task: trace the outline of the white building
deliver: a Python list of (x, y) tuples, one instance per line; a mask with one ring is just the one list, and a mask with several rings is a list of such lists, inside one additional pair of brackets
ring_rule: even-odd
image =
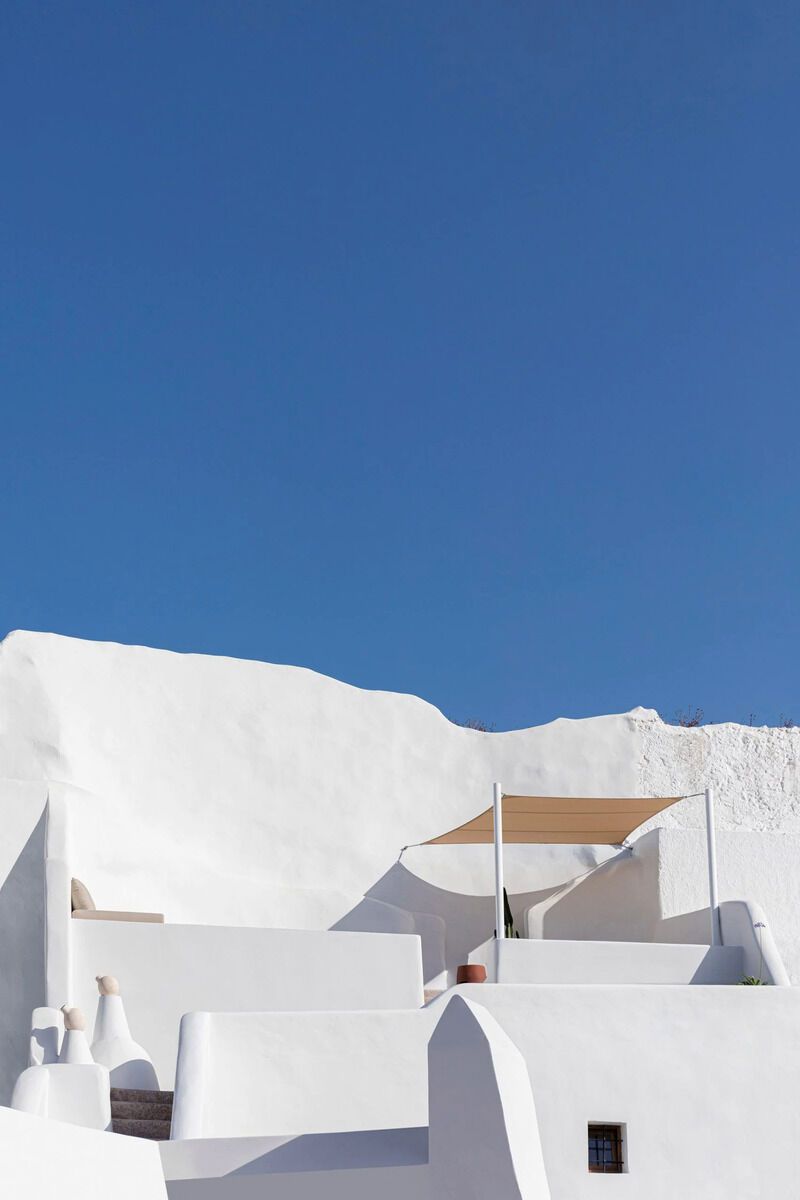
[[(800, 1071), (800, 905), (800, 731), (735, 727), (670, 728), (648, 709), (495, 735), (458, 727), (415, 697), (365, 691), (295, 668), (15, 632), (0, 645), (0, 867), (0, 1105), (0, 1195), (27, 1197), (262, 1197), (287, 1199), (454, 1196), (573, 1200), (621, 1191), (628, 1200), (794, 1198)], [(493, 853), (489, 844), (426, 844), (486, 811), (496, 779), (508, 795), (575, 798), (628, 798), (693, 795), (648, 820), (625, 845), (506, 845), (505, 881), (519, 938), (502, 941), (497, 983)], [(703, 790), (715, 793), (721, 946), (711, 946)], [(489, 982), (456, 985), (459, 965), (486, 964)], [(761, 978), (767, 987), (736, 986), (745, 975)]]

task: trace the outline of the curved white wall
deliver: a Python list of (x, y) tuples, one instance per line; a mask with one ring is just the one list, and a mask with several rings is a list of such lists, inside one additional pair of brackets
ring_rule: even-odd
[[(672, 1200), (682, 1195), (712, 1200), (753, 1200), (797, 1194), (795, 1157), (800, 1124), (795, 1097), (800, 1068), (800, 1043), (796, 1035), (800, 1013), (800, 992), (793, 988), (634, 986), (478, 986), (461, 987), (458, 991), (489, 1010), (522, 1053), (528, 1065), (552, 1200), (594, 1200), (600, 1194), (624, 1195), (629, 1200)], [(587, 1123), (626, 1123), (629, 1174), (602, 1178), (587, 1170)], [(437, 1000), (430, 1009), (441, 1011), (443, 1000)]]
[(108, 1070), (94, 1061), (79, 1064), (61, 1063), (30, 1066), (17, 1078), (10, 1105), (16, 1110), (78, 1126), (104, 1130), (111, 1129), (110, 1084)]
[(420, 944), (418, 936), (267, 929), (95, 921), (73, 921), (72, 1001), (93, 1021), (98, 999), (95, 976), (109, 974), (119, 978), (131, 1035), (152, 1057), (162, 1089), (173, 1086), (180, 1020), (184, 1013), (203, 1009), (235, 1012), (361, 1009), (419, 1009), (423, 1001)]
[[(799, 1122), (795, 1100), (800, 1054), (796, 1032), (800, 1011), (800, 993), (791, 988), (644, 986), (484, 986), (459, 987), (458, 992), (490, 1012), (526, 1061), (552, 1200), (593, 1200), (601, 1192), (619, 1192), (631, 1200), (674, 1200), (675, 1195), (701, 1196), (706, 1200), (755, 1200), (796, 1195), (795, 1162)], [(208, 1038), (202, 1112), (195, 1114), (196, 1125), (174, 1130), (174, 1135), (228, 1137), (424, 1125), (426, 1120), (425, 1047), (449, 1000), (445, 996), (420, 1013), (266, 1014), (206, 1014)], [(599, 1180), (587, 1170), (587, 1126), (591, 1122), (626, 1124), (629, 1174)], [(470, 1090), (470, 1073), (466, 1070), (454, 1092)], [(536, 1131), (529, 1117), (529, 1148), (535, 1147)], [(456, 1112), (451, 1145), (459, 1147)], [(460, 1152), (464, 1164), (470, 1161), (471, 1145)], [(488, 1139), (478, 1151), (490, 1154)]]
[(172, 1137), (180, 1139), (272, 1136), (425, 1126), (427, 1122), (426, 1044), (438, 1015), (427, 1009), (414, 1012), (190, 1013), (182, 1021)]
[(167, 1192), (156, 1144), (140, 1138), (112, 1136), (103, 1131), (85, 1128), (0, 1107), (0, 1195), (9, 1200), (74, 1200), (110, 1200), (167, 1200)]
[[(509, 789), (624, 794), (636, 792), (642, 737), (637, 720), (627, 716), (556, 722), (538, 729), (490, 735), (455, 726), (430, 704), (412, 696), (363, 691), (304, 669), (82, 641), (52, 635), (19, 633), (7, 636), (0, 649), (0, 777), (63, 780), (85, 790), (69, 800), (74, 873), (88, 885), (98, 907), (163, 911), (168, 921), (258, 925), (303, 924), (306, 894), (319, 911), (321, 892), (334, 894), (324, 916), (329, 924), (341, 918), (393, 867), (403, 846), (427, 840), (468, 819), (488, 804), (492, 780), (499, 777)], [(287, 922), (285, 891), (294, 893), (297, 921)]]
[[(320, 928), (345, 922), (364, 896), (445, 918), (449, 968), (492, 932), (490, 854), (486, 847), (412, 847), (486, 808), (494, 778), (510, 790), (557, 794), (668, 794), (715, 784), (719, 835), (752, 829), (768, 840), (800, 831), (800, 731), (720, 726), (676, 730), (647, 710), (491, 735), (454, 726), (425, 701), (409, 696), (360, 690), (304, 669), (75, 640), (47, 634), (15, 633), (0, 645), (0, 778), (66, 781), (72, 846), (71, 869), (87, 883), (100, 907), (164, 911), (169, 922)], [(580, 936), (580, 922), (591, 919), (595, 937), (645, 937), (643, 908), (626, 902), (604, 926), (594, 919), (620, 896), (645, 892), (648, 906), (659, 897), (647, 878), (634, 879), (641, 864), (628, 864), (609, 889), (583, 885), (550, 912), (551, 936)], [(547, 898), (547, 890), (608, 857), (608, 848), (523, 847), (508, 855), (508, 890), (525, 894), (525, 906)], [(761, 894), (760, 881), (780, 878), (780, 848), (761, 845), (763, 855), (733, 891), (764, 903), (787, 963), (800, 963), (800, 936), (787, 932), (794, 908), (772, 888), (783, 915)], [(700, 801), (688, 801), (654, 820), (671, 828), (702, 828)], [(693, 857), (684, 869), (687, 881), (696, 868)]]
[(31, 1012), (46, 1001), (45, 965), (45, 868), (47, 787), (41, 783), (4, 782), (0, 786), (0, 810), (2, 814), (2, 832), (0, 836), (0, 944), (4, 966), (0, 970), (0, 1104), (8, 1104), (16, 1077), (27, 1065)]

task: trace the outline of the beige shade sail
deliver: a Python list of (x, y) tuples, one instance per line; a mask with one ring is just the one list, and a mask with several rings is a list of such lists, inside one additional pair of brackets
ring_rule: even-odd
[[(681, 796), (662, 798), (593, 798), (504, 795), (502, 802), (503, 842), (507, 844), (619, 844), (647, 820), (685, 797)], [(491, 844), (494, 839), (493, 808), (488, 808), (485, 812), (453, 830), (424, 843), (428, 845), (445, 844)]]

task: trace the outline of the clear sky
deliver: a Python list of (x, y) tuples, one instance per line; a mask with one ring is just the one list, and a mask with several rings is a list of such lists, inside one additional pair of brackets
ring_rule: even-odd
[(0, 349), (1, 632), (18, 627), (306, 665), (363, 686), (420, 693), (456, 720), (476, 716), (500, 729), (649, 705), (665, 714), (699, 705), (711, 721), (800, 719), (798, 660), (800, 360), (800, 7), (792, 2), (725, 0), (370, 0), (6, 1), (0, 11), (2, 134)]

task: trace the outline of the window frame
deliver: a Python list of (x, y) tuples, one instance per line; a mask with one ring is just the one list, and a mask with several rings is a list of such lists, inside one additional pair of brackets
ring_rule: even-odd
[[(626, 1146), (627, 1141), (625, 1124), (620, 1122), (598, 1121), (589, 1121), (587, 1131), (587, 1162), (589, 1174), (620, 1174), (627, 1173)], [(610, 1162), (592, 1163), (592, 1138), (601, 1139), (605, 1142), (610, 1142), (612, 1157)]]

